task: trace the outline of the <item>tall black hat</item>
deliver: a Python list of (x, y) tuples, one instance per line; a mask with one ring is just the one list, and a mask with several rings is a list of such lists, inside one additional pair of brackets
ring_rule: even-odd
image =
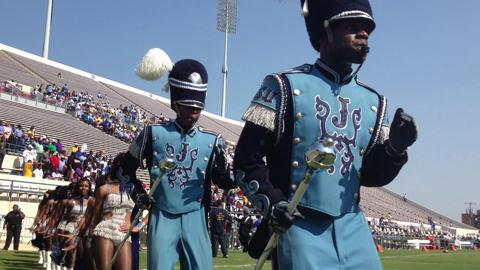
[(208, 76), (206, 69), (200, 62), (192, 59), (185, 59), (179, 61), (174, 64), (173, 68), (169, 74), (169, 84), (171, 96), (171, 103), (172, 109), (174, 104), (204, 109), (207, 90)]
[(315, 50), (319, 51), (319, 44), (321, 33), (334, 22), (339, 20), (355, 18), (359, 18), (367, 20), (371, 25), (372, 31), (375, 27), (375, 22), (372, 15), (372, 10), (368, 0), (301, 0), (301, 3), (307, 29), (311, 43)]

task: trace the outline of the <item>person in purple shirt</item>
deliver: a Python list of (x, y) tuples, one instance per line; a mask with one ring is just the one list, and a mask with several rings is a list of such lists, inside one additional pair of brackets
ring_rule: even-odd
[(55, 142), (56, 150), (57, 152), (62, 153), (63, 151), (63, 145), (61, 143), (60, 139), (57, 139), (56, 144)]

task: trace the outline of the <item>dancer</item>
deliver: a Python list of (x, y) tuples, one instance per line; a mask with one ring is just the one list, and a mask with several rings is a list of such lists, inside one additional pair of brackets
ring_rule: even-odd
[[(58, 232), (61, 234), (60, 237), (65, 237), (69, 238), (69, 236), (74, 234), (78, 227), (80, 221), (83, 217), (88, 208), (88, 203), (92, 196), (92, 190), (91, 183), (86, 177), (76, 183), (72, 198), (63, 202), (66, 210), (66, 223), (63, 232)], [(73, 268), (76, 264), (80, 265), (82, 259), (85, 252), (83, 245), (78, 245), (75, 251), (68, 251), (66, 255), (65, 266), (68, 268)]]
[[(117, 178), (120, 162), (124, 154), (120, 154), (112, 161), (112, 167), (109, 174), (105, 177), (104, 181), (101, 180), (96, 184), (94, 210), (91, 224), (93, 228), (92, 249), (95, 250), (94, 257), (97, 270), (107, 270), (110, 262), (117, 247), (124, 237), (130, 226), (131, 213), (134, 206), (134, 203), (132, 199), (118, 177)], [(129, 239), (119, 252), (118, 258), (114, 264), (112, 269), (119, 270), (131, 270), (132, 261), (131, 260), (131, 245)]]

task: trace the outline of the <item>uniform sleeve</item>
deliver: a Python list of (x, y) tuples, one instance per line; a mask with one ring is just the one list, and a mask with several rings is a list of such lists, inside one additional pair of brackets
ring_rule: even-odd
[(128, 153), (131, 158), (129, 166), (135, 167), (135, 171), (139, 167), (143, 169), (149, 168), (151, 166), (152, 156), (152, 139), (151, 141), (152, 135), (151, 126), (146, 126), (140, 133), (137, 137), (130, 145), (128, 149)]
[(139, 167), (143, 169), (151, 167), (152, 154), (151, 137), (151, 126), (146, 126), (143, 130), (137, 137), (130, 145), (127, 152), (123, 157), (120, 165), (121, 169), (122, 179), (123, 185), (125, 189), (135, 201), (138, 195), (145, 192), (142, 185), (141, 181), (137, 179), (136, 172)]
[(266, 157), (273, 148), (276, 141), (276, 130), (278, 129), (280, 105), (282, 100), (279, 84), (273, 76), (268, 76), (253, 99), (251, 104), (242, 118), (247, 121), (239, 139), (236, 149), (234, 161), (235, 177), (236, 182), (253, 205), (266, 216), (269, 212), (270, 206), (281, 200), (288, 200), (280, 189), (274, 187), (269, 178), (269, 170), (266, 163)]
[(380, 128), (380, 137), (376, 144), (374, 144), (369, 152), (364, 157), (361, 172), (361, 185), (369, 187), (377, 187), (389, 184), (398, 174), (403, 166), (408, 160), (408, 156), (406, 152), (402, 155), (397, 155), (388, 150), (387, 144), (388, 146), (389, 125), (388, 116), (385, 116)]

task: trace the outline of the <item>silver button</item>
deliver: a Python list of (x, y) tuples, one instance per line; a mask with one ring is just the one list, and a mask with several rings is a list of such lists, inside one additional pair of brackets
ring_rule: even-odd
[(155, 151), (154, 150), (153, 155), (157, 155), (157, 152)]
[(356, 191), (353, 195), (354, 200), (357, 200), (359, 195), (358, 194)]
[(298, 137), (296, 137), (293, 139), (293, 143), (295, 144), (299, 144), (301, 141), (302, 140)]
[(373, 128), (369, 128), (369, 133), (372, 134), (374, 130)]
[(198, 201), (198, 202), (202, 202), (203, 198), (199, 198)]
[(202, 188), (203, 190), (204, 186), (203, 183), (202, 185), (201, 183), (200, 188)]
[(299, 162), (297, 161), (293, 161), (292, 164), (293, 167), (298, 167), (299, 166)]
[(295, 118), (298, 120), (302, 118), (303, 116), (304, 115), (300, 112), (298, 112), (295, 114)]
[(153, 168), (155, 168), (155, 169), (159, 167), (156, 165), (154, 165)]
[(302, 91), (301, 93), (301, 90), (297, 89), (294, 89), (293, 92), (294, 95), (297, 96), (301, 95)]
[(211, 148), (214, 146), (211, 144), (209, 144), (208, 147)]
[(309, 72), (310, 71), (310, 67), (309, 66), (305, 66), (303, 69), (304, 72)]
[(153, 137), (153, 139), (151, 140), (156, 141), (157, 139), (157, 137)]
[(293, 184), (291, 186), (292, 191), (295, 191), (297, 189), (297, 185)]
[(202, 174), (205, 175), (205, 171), (201, 171)]
[(208, 161), (208, 157), (204, 157), (204, 160), (207, 161)]
[(360, 148), (360, 154), (359, 152), (360, 156), (363, 156), (365, 152), (365, 149), (364, 148)]
[(377, 112), (378, 111), (377, 107), (372, 105), (371, 108), (371, 109), (373, 112)]

